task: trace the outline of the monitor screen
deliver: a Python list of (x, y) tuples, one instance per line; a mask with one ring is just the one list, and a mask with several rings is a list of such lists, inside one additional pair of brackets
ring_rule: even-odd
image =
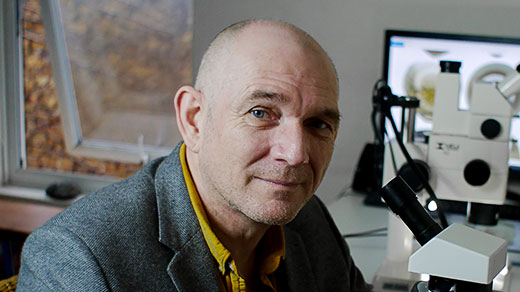
[[(416, 131), (428, 131), (432, 129), (431, 117), (432, 113), (435, 78), (440, 71), (439, 61), (444, 60), (461, 61), (460, 75), (459, 110), (468, 110), (471, 86), (468, 86), (483, 68), (491, 69), (487, 75), (479, 77), (479, 80), (494, 81), (501, 81), (507, 73), (515, 69), (520, 63), (520, 39), (434, 33), (387, 30), (385, 36), (383, 78), (391, 88), (393, 93), (400, 96), (417, 96), (421, 102), (421, 108), (417, 111), (415, 127)], [(518, 148), (518, 143), (513, 143), (509, 162), (511, 166), (520, 169), (520, 159)], [(520, 118), (515, 117), (512, 122), (511, 135), (512, 139), (520, 142)], [(392, 110), (392, 115), (399, 128), (401, 119), (401, 109), (395, 106)], [(389, 129), (390, 139), (393, 133)], [(387, 129), (392, 128), (387, 124)]]

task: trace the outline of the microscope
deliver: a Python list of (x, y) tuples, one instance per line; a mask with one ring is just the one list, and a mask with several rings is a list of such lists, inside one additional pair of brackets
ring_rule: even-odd
[[(468, 202), (467, 222), (476, 226), (496, 225), (498, 218), (498, 206), (504, 204), (507, 185), (511, 119), (518, 111), (520, 102), (520, 65), (517, 71), (507, 75), (501, 83), (489, 83), (476, 81), (471, 83), (470, 109), (466, 112), (458, 108), (460, 84), (459, 71), (461, 62), (441, 61), (441, 71), (436, 81), (433, 115), (433, 129), (424, 143), (415, 142), (414, 135), (415, 105), (409, 106), (407, 123), (403, 138), (399, 134), (397, 139), (385, 148), (385, 160), (383, 168), (383, 186), (399, 175), (404, 177), (407, 185), (417, 194), (420, 205), (425, 205), (428, 199), (424, 189), (434, 191), (438, 199)], [(422, 253), (422, 268), (433, 265), (424, 261), (425, 246), (419, 248), (409, 227), (404, 224), (402, 216), (397, 216), (389, 212), (387, 252), (385, 260), (377, 272), (374, 281), (375, 291), (411, 291), (414, 283), (425, 278), (423, 274), (437, 275), (425, 269), (417, 269)], [(448, 227), (446, 221), (441, 219), (445, 229), (432, 236), (432, 242), (438, 242), (437, 236), (452, 236), (455, 241), (464, 237), (473, 238), (465, 232), (472, 233), (473, 229), (465, 226)], [(508, 262), (501, 272), (494, 275), (497, 266), (493, 266), (493, 273), (488, 270), (487, 279), (493, 274), (493, 291), (509, 291)], [(388, 88), (383, 90), (381, 101), (385, 101), (388, 107), (401, 104), (386, 100), (414, 100), (410, 98), (395, 97)], [(503, 252), (503, 247), (493, 239), (488, 238), (490, 250), (496, 248)], [(454, 267), (458, 257), (473, 253), (465, 253), (462, 246), (452, 257)], [(398, 143), (406, 148), (409, 152), (393, 151)], [(474, 75), (484, 76), (486, 72), (478, 72)], [(458, 271), (469, 271), (459, 265)], [(464, 265), (475, 267), (469, 260)], [(462, 275), (459, 279), (470, 279)], [(447, 277), (457, 278), (451, 275)], [(458, 229), (454, 232), (449, 230)]]
[(410, 257), (408, 269), (413, 272), (431, 275), (428, 282), (422, 281), (416, 282), (410, 291), (414, 292), (491, 292), (493, 280), (505, 266), (507, 254), (507, 244), (505, 240), (463, 225), (455, 223), (443, 230), (441, 226), (437, 224), (425, 210), (416, 198), (415, 194), (401, 177), (397, 176), (380, 190), (380, 194), (390, 208), (408, 227), (422, 246)]

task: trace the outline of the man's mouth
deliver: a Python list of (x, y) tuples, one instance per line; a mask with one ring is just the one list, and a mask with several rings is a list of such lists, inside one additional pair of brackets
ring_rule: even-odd
[(269, 184), (271, 184), (277, 186), (289, 188), (294, 188), (302, 184), (303, 183), (295, 181), (289, 180), (282, 180), (278, 179), (264, 178), (258, 177), (256, 178)]

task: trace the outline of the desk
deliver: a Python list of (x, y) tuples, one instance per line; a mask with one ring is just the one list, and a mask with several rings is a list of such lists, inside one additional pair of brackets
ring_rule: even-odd
[[(332, 203), (327, 206), (334, 220), (342, 234), (356, 233), (387, 226), (388, 211), (384, 208), (372, 207), (363, 204), (364, 196), (357, 194), (349, 194)], [(365, 238), (348, 238), (347, 241), (351, 250), (352, 256), (356, 264), (360, 269), (365, 277), (366, 281), (371, 282), (379, 266), (384, 260), (386, 253), (386, 237), (369, 237)], [(520, 291), (520, 266), (513, 266), (511, 273), (511, 287), (510, 292)]]

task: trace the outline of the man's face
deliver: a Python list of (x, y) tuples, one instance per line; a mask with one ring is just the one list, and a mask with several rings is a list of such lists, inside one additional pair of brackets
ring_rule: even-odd
[(206, 98), (212, 98), (201, 132), (201, 145), (199, 156), (201, 176), (206, 183), (204, 189), (217, 197), (219, 201), (256, 222), (273, 225), (287, 223), (293, 219), (319, 186), (330, 161), (338, 129), (339, 115), (337, 104), (337, 86), (332, 67), (324, 55), (299, 47), (288, 35), (250, 28), (240, 35), (233, 53), (224, 71), (225, 76), (215, 92), (203, 92)]

